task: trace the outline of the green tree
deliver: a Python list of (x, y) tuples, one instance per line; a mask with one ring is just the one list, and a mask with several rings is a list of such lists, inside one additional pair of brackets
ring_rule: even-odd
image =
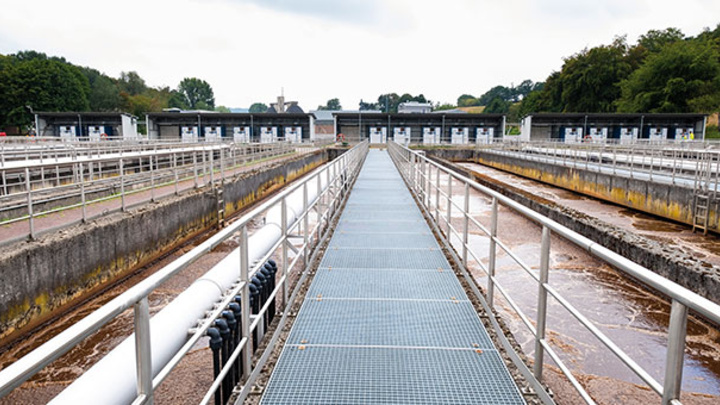
[(140, 77), (138, 73), (134, 71), (128, 72), (121, 72), (120, 77), (118, 81), (118, 85), (121, 91), (133, 96), (141, 94), (147, 91), (148, 88), (144, 80)]
[(263, 113), (267, 112), (268, 108), (266, 104), (258, 102), (254, 103), (250, 106), (249, 111), (251, 113)]
[(455, 105), (447, 103), (441, 104), (438, 103), (433, 109), (435, 111), (442, 111), (451, 110), (457, 108)]
[(231, 112), (230, 108), (229, 108), (225, 106), (219, 106), (215, 107), (215, 109), (216, 112), (225, 113), (229, 113)]
[(80, 68), (90, 85), (89, 102), (89, 107), (91, 111), (99, 111), (103, 112), (116, 111), (120, 110), (122, 100), (120, 94), (118, 87), (111, 78), (94, 69), (85, 67)]
[(468, 94), (464, 94), (457, 98), (457, 106), (460, 107), (479, 106), (479, 100), (473, 96)]
[(694, 40), (692, 41), (679, 41), (666, 45), (657, 53), (649, 55), (644, 64), (622, 83), (622, 97), (618, 103), (618, 110), (622, 112), (709, 112), (716, 111), (720, 102), (720, 52), (716, 43)]
[(196, 78), (185, 78), (180, 83), (178, 87), (178, 92), (183, 98), (185, 105), (192, 109), (214, 109), (215, 100), (212, 88), (206, 81)]
[(33, 119), (24, 106), (30, 106), (37, 111), (85, 111), (89, 109), (88, 96), (90, 86), (87, 79), (78, 68), (58, 60), (39, 57), (36, 56), (28, 59), (25, 54), (19, 59), (12, 55), (3, 58), (0, 67), (0, 125), (12, 125), (25, 126), (31, 124)]
[(365, 102), (361, 99), (359, 103), (359, 110), (362, 111), (374, 110), (378, 110), (380, 109), (377, 103)]
[(619, 83), (628, 77), (632, 71), (632, 67), (625, 59), (627, 46), (623, 38), (618, 38), (613, 44), (587, 49), (566, 59), (560, 77), (562, 84), (561, 100), (563, 107), (563, 112), (610, 112), (615, 110), (615, 103), (621, 94)]
[(338, 98), (334, 98), (327, 101), (326, 105), (322, 106), (318, 106), (317, 110), (330, 110), (335, 111), (342, 110), (342, 107)]
[(511, 104), (510, 102), (506, 101), (499, 97), (496, 97), (487, 105), (483, 111), (483, 113), (507, 113)]
[(685, 36), (679, 29), (670, 27), (664, 30), (649, 30), (646, 34), (639, 36), (638, 45), (651, 53), (656, 53), (661, 51), (666, 45), (683, 40)]
[(182, 110), (188, 109), (190, 107), (186, 103), (184, 96), (179, 92), (177, 90), (173, 90), (170, 94), (167, 104), (169, 108), (178, 108)]

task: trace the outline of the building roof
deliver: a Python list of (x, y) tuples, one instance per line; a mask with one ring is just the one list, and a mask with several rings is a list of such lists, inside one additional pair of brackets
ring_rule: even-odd
[(81, 117), (96, 118), (106, 118), (110, 117), (115, 118), (119, 118), (122, 116), (128, 116), (134, 118), (138, 118), (128, 113), (122, 112), (35, 112), (35, 116), (36, 115), (40, 117), (57, 118), (77, 118), (79, 114)]
[(212, 112), (206, 111), (199, 112), (164, 112), (148, 113), (147, 116), (152, 119), (163, 118), (167, 119), (178, 118), (195, 118), (199, 116), (202, 118), (204, 117), (216, 119), (231, 119), (238, 118), (240, 119), (253, 117), (262, 118), (277, 118), (275, 119), (289, 118), (302, 119), (309, 118), (311, 114), (301, 113), (233, 113), (235, 112), (227, 113)]
[(534, 119), (545, 119), (549, 120), (556, 119), (583, 119), (586, 117), (589, 119), (638, 119), (642, 117), (654, 119), (702, 119), (707, 116), (707, 114), (695, 113), (536, 113), (527, 115)]
[(475, 119), (484, 120), (501, 119), (506, 115), (502, 114), (487, 114), (483, 113), (479, 114), (462, 113), (464, 114), (454, 113), (448, 113), (444, 111), (437, 112), (436, 114), (418, 113), (404, 113), (390, 114), (378, 112), (349, 112), (344, 111), (340, 112), (334, 112), (333, 115), (338, 118), (356, 118), (359, 116), (375, 119), (382, 118), (388, 119), (388, 115), (392, 119), (402, 119), (400, 120), (413, 119), (424, 120), (441, 118), (444, 115), (450, 115), (454, 118), (467, 119)]
[(303, 114), (305, 114), (304, 113), (303, 109), (296, 104), (291, 104), (287, 109), (286, 113)]

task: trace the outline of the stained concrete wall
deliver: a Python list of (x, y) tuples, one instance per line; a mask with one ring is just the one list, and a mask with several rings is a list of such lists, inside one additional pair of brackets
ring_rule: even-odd
[[(580, 193), (647, 213), (690, 225), (692, 224), (693, 190), (686, 187), (628, 178), (599, 173), (589, 170), (542, 163), (509, 156), (498, 155), (480, 150), (433, 150), (431, 155), (451, 161), (471, 161), (508, 172)], [(717, 231), (720, 217), (716, 207), (711, 207), (709, 221), (710, 228)]]
[[(715, 302), (720, 303), (720, 271), (711, 264), (655, 241), (606, 223), (595, 218), (516, 188), (447, 161), (438, 159), (438, 157), (454, 159), (456, 161), (469, 161), (466, 157), (469, 152), (458, 152), (443, 150), (436, 150), (427, 153), (444, 165), (475, 180), (481, 184), (499, 192), (541, 214), (635, 262), (668, 279)], [(630, 184), (630, 188), (643, 189), (641, 184)], [(676, 195), (668, 198), (681, 198)]]
[[(7, 249), (0, 257), (0, 338), (5, 338), (22, 328), (26, 328), (38, 323), (65, 307), (104, 288), (148, 263), (184, 241), (217, 224), (217, 201), (215, 193), (206, 189), (167, 199), (155, 204), (148, 204), (128, 213), (119, 213), (55, 233), (35, 242), (19, 244)], [(224, 191), (227, 216), (270, 194), (283, 185), (321, 165), (342, 152), (324, 150), (292, 160), (274, 164), (227, 180)]]

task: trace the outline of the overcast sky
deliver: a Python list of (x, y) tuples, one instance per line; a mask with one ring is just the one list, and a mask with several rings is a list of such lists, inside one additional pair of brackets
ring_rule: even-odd
[(516, 84), (525, 79), (540, 81), (562, 66), (562, 58), (592, 46), (610, 43), (616, 35), (626, 35), (631, 43), (650, 29), (679, 28), (687, 35), (696, 35), (705, 27), (714, 28), (720, 21), (720, 0), (369, 0), (62, 0), (4, 0), (0, 10), (0, 53), (6, 54), (24, 50), (35, 50), (67, 58), (71, 63), (93, 67), (115, 78), (122, 71), (136, 70), (151, 86), (175, 86), (185, 77), (198, 77), (209, 82), (215, 91), (216, 105), (247, 107), (253, 102), (271, 103), (284, 87), (286, 99), (299, 101), (306, 112), (337, 96), (345, 109), (357, 108), (359, 100), (373, 101), (384, 92), (423, 94), (432, 101), (454, 103), (463, 92), (478, 96), (494, 86)]

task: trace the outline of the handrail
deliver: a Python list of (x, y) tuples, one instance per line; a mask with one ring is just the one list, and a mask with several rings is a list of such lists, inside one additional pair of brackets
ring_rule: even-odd
[[(227, 172), (252, 162), (288, 154), (295, 151), (294, 145), (286, 143), (254, 144), (230, 144), (226, 143), (194, 146), (185, 144), (183, 148), (172, 149), (148, 149), (144, 151), (96, 155), (91, 157), (67, 158), (56, 162), (52, 160), (14, 161), (0, 168), (0, 210), (18, 214), (0, 220), (0, 226), (28, 220), (28, 231), (26, 235), (0, 241), (0, 245), (27, 238), (35, 239), (38, 235), (73, 224), (69, 222), (37, 233), (35, 229), (33, 218), (52, 213), (82, 207), (82, 223), (106, 213), (89, 216), (86, 211), (86, 206), (120, 197), (121, 207), (106, 211), (126, 210), (125, 197), (150, 190), (150, 195), (142, 201), (132, 205), (156, 201), (155, 189), (175, 184), (174, 196), (180, 193), (179, 183), (194, 178), (194, 188), (224, 180)], [(68, 197), (81, 200), (59, 207), (47, 206), (41, 210), (36, 209), (45, 202), (67, 201)], [(7, 181), (12, 175), (17, 179), (14, 184)]]
[[(150, 327), (142, 327), (143, 318), (147, 316), (147, 296), (170, 278), (237, 233), (241, 233), (241, 244), (239, 258), (240, 271), (236, 271), (239, 279), (215, 307), (207, 317), (188, 339), (196, 339), (202, 336), (210, 326), (210, 321), (224, 309), (235, 294), (241, 293), (243, 314), (249, 314), (249, 280), (267, 258), (282, 245), (283, 257), (279, 266), (282, 270), (281, 288), (276, 288), (267, 300), (274, 300), (281, 291), (285, 307), (283, 311), (283, 320), (289, 307), (287, 284), (291, 270), (287, 254), (291, 233), (302, 233), (304, 242), (298, 249), (299, 254), (292, 263), (299, 263), (299, 258), (303, 257), (303, 266), (308, 266), (310, 255), (316, 248), (323, 229), (327, 230), (333, 217), (339, 210), (341, 200), (346, 197), (350, 184), (358, 172), (367, 151), (367, 142), (358, 145), (328, 164), (317, 169), (298, 182), (291, 184), (205, 241), (56, 336), (0, 372), (0, 398), (6, 395), (47, 365), (74, 347), (80, 342), (127, 309), (135, 306), (135, 328), (139, 339), (146, 339), (136, 345), (135, 350), (139, 363), (149, 362), (149, 353), (142, 348), (149, 348), (149, 333), (138, 333)], [(268, 247), (270, 251), (262, 252), (259, 262), (251, 261), (248, 250), (248, 225), (270, 210), (279, 208), (282, 213), (283, 222), (288, 223), (288, 227), (282, 231), (280, 240)], [(297, 199), (297, 192), (304, 194), (303, 210), (290, 224), (290, 217), (285, 221), (289, 211), (288, 205), (291, 198)], [(242, 360), (245, 365), (245, 378), (249, 377), (251, 371), (250, 356), (246, 341), (236, 349), (235, 358), (242, 352)], [(147, 369), (141, 373), (139, 367), (137, 387), (157, 387)], [(242, 316), (242, 337), (248, 337), (253, 330), (249, 316)], [(146, 392), (139, 389), (136, 403), (152, 403), (152, 391)], [(308, 225), (309, 214), (313, 210), (317, 212), (317, 224), (311, 229)], [(319, 193), (310, 201), (307, 190), (316, 184)], [(266, 306), (258, 313), (253, 315), (262, 319), (265, 315)], [(110, 384), (119, 376), (108, 375)], [(165, 376), (169, 372), (163, 368), (162, 372)], [(321, 191), (320, 183), (326, 183)], [(299, 289), (299, 282), (294, 289)], [(172, 368), (176, 363), (171, 362)]]
[[(404, 178), (423, 206), (444, 234), (440, 234), (450, 246), (450, 232), (454, 233), (453, 238), (460, 239), (463, 252), (462, 266), (468, 266), (467, 250), (471, 250), (467, 238), (471, 217), (467, 203), (470, 189), (475, 190), (493, 199), (492, 222), (497, 223), (498, 202), (543, 227), (541, 262), (539, 276), (533, 278), (538, 284), (538, 313), (536, 330), (528, 328), (535, 337), (535, 352), (534, 375), (539, 382), (542, 378), (543, 354), (546, 350), (588, 404), (594, 402), (571, 374), (569, 370), (549, 348), (549, 343), (545, 338), (547, 297), (553, 297), (633, 372), (662, 397), (662, 404), (679, 403), (682, 380), (682, 368), (688, 310), (692, 310), (714, 323), (720, 323), (720, 306), (697, 294), (604, 247), (556, 222), (487, 187), (481, 185), (469, 178), (444, 167), (421, 154), (395, 143), (390, 143), (389, 149)], [(547, 281), (551, 233), (558, 235), (669, 298), (672, 302), (668, 349), (664, 385), (658, 382), (561, 296)], [(512, 291), (500, 287), (494, 274), (495, 258), (495, 246), (502, 243), (493, 231), (480, 226), (484, 234), (490, 238), (489, 266), (481, 266), (489, 278), (484, 298), (493, 308), (493, 291), (498, 288), (504, 295)], [(453, 179), (465, 186), (465, 198), (466, 204), (464, 208), (452, 200), (451, 186)], [(449, 225), (449, 209), (460, 209), (464, 220), (462, 235)], [(524, 325), (529, 326), (526, 317), (515, 304), (511, 307), (522, 317)], [(440, 197), (442, 193), (447, 219), (440, 215)], [(445, 193), (440, 182), (440, 172), (448, 177)], [(509, 255), (528, 271), (515, 255)], [(435, 206), (432, 206), (431, 195), (435, 194)], [(477, 254), (471, 254), (479, 264)], [(444, 221), (445, 227), (440, 225)]]

